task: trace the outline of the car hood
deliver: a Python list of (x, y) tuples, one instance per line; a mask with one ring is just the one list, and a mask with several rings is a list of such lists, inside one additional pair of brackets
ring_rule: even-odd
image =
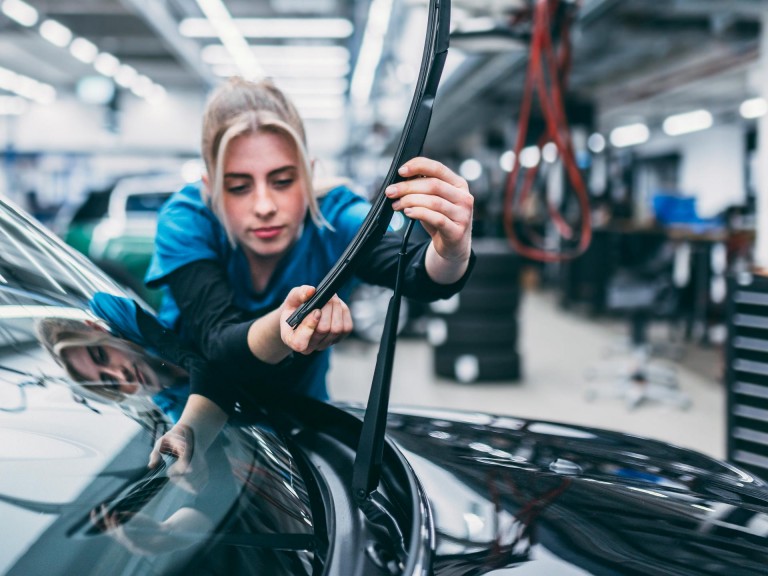
[(481, 573), (505, 567), (515, 567), (515, 574), (763, 574), (768, 563), (768, 491), (762, 479), (696, 452), (641, 437), (580, 426), (471, 412), (393, 407), (388, 422), (388, 434), (409, 461), (429, 497), (434, 513), (437, 535), (436, 574)]

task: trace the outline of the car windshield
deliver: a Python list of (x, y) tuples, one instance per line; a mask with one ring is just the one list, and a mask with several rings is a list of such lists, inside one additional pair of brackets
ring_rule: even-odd
[(138, 574), (176, 572), (294, 574), (311, 573), (316, 560), (315, 523), (302, 467), (266, 417), (226, 427), (209, 447), (195, 456), (188, 474), (179, 479), (169, 472), (173, 457), (149, 468), (149, 456), (158, 439), (174, 425), (168, 399), (189, 389), (190, 373), (174, 362), (184, 356), (164, 339), (154, 316), (140, 308), (88, 261), (8, 205), (0, 201), (0, 487), (3, 547), (0, 551), (0, 574)]

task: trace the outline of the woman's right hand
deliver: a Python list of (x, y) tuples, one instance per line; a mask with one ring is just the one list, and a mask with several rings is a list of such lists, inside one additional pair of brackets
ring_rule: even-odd
[(320, 310), (315, 310), (306, 316), (302, 322), (293, 330), (287, 322), (288, 317), (315, 293), (315, 288), (310, 286), (301, 286), (291, 290), (281, 307), (280, 322), (281, 339), (291, 350), (306, 355), (316, 351), (323, 350), (342, 340), (352, 332), (353, 326), (351, 314), (348, 307), (336, 294)]
[(175, 462), (169, 464), (166, 473), (170, 480), (186, 491), (196, 495), (208, 481), (208, 469), (202, 454), (196, 449), (193, 429), (189, 425), (177, 424), (156, 441), (155, 445), (150, 455), (148, 468), (156, 468), (161, 462), (163, 453), (176, 458)]

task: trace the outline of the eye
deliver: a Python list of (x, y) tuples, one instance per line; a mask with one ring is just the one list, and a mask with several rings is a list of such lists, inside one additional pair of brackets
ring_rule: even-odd
[(249, 190), (249, 186), (246, 184), (240, 184), (242, 185), (230, 186), (226, 187), (226, 192), (230, 194), (237, 195), (242, 195), (246, 194)]
[(281, 178), (273, 181), (273, 186), (277, 189), (285, 189), (290, 187), (295, 182), (295, 178)]
[(97, 365), (103, 366), (109, 364), (109, 356), (105, 348), (101, 346), (91, 346), (87, 348), (89, 356), (93, 362)]

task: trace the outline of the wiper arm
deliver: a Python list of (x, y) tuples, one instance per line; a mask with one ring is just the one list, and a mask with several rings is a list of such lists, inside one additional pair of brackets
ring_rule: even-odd
[(385, 178), (361, 227), (342, 255), (318, 286), (315, 294), (288, 318), (287, 323), (295, 329), (310, 312), (325, 305), (351, 275), (368, 252), (380, 239), (386, 231), (393, 214), (392, 202), (383, 192), (390, 184), (404, 180), (398, 173), (399, 167), (409, 160), (421, 154), (431, 118), (432, 108), (448, 50), (450, 15), (450, 0), (430, 0), (428, 25), (421, 67), (414, 95), (395, 155)]
[[(410, 220), (404, 234), (399, 255), (394, 291), (389, 304), (353, 469), (352, 489), (355, 502), (373, 528), (386, 533), (393, 554), (401, 564), (406, 561), (406, 549), (402, 533), (390, 503), (378, 489), (380, 483), (392, 371), (405, 272), (405, 256), (414, 221)], [(360, 231), (330, 274), (315, 296), (328, 289), (331, 294), (323, 294), (319, 301), (335, 293), (337, 287), (352, 271), (367, 247), (378, 241), (385, 232), (393, 210), (383, 191), (397, 176), (397, 170), (402, 163), (420, 153), (428, 130), (432, 107), (447, 53), (450, 18), (450, 0), (430, 0), (428, 28), (418, 85), (396, 156), (372, 210)]]

